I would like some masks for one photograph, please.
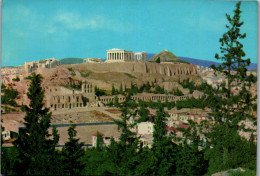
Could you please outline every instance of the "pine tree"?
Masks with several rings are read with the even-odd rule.
[[[249,90],[253,83],[256,82],[256,78],[252,74],[247,76],[247,69],[246,67],[250,65],[250,59],[242,59],[246,55],[243,49],[243,45],[239,42],[246,37],[246,34],[240,34],[240,27],[244,24],[240,20],[240,15],[242,12],[240,9],[241,2],[238,2],[234,11],[234,15],[231,19],[230,15],[226,15],[229,25],[226,25],[227,31],[220,40],[221,45],[220,50],[223,55],[215,54],[215,59],[222,60],[222,64],[217,67],[213,65],[211,67],[218,73],[224,74],[227,81],[228,82],[221,85],[221,90],[215,98],[215,103],[211,106],[212,112],[211,114],[215,122],[210,133],[209,132],[208,137],[211,141],[211,146],[215,146],[208,152],[208,157],[210,161],[210,165],[209,168],[210,172],[215,172],[226,169],[236,167],[243,164],[237,160],[235,163],[233,151],[238,149],[243,140],[238,134],[238,130],[243,130],[243,126],[238,125],[239,122],[247,119],[254,120],[252,103],[257,98],[252,96]],[[236,95],[232,90],[236,88],[241,88]]]
[[[139,142],[134,131],[132,130],[136,127],[135,118],[137,113],[136,109],[137,105],[133,99],[132,101],[129,95],[127,95],[125,100],[120,107],[122,118],[121,120],[115,120],[115,122],[120,130],[121,130],[120,140],[117,144],[113,143],[113,149],[117,148],[116,154],[117,158],[113,161],[116,161],[116,165],[118,165],[118,170],[117,174],[122,175],[133,175],[134,173],[134,168],[136,167],[135,160],[131,158],[133,158],[137,155],[137,151]]]
[[[178,158],[176,162],[176,174],[179,175],[204,175],[207,171],[208,166],[208,162],[204,159],[204,150],[199,149],[201,148],[203,142],[200,138],[197,128],[198,125],[192,121],[189,121],[190,126],[186,129],[178,129],[183,132],[183,136],[184,136],[182,141],[178,146],[177,158]]]
[[[19,155],[14,169],[16,170],[17,174],[36,174],[41,175],[56,174],[52,167],[54,167],[51,162],[52,156],[54,152],[56,141],[49,139],[50,135],[48,131],[50,124],[51,113],[48,113],[49,109],[43,107],[44,90],[42,89],[41,84],[42,76],[38,74],[32,73],[32,75],[28,77],[31,81],[27,94],[28,98],[31,100],[29,106],[25,106],[26,116],[24,117],[25,123],[25,129],[21,129],[18,136],[17,140],[15,140],[13,144],[18,151]]]
[[[140,122],[144,122],[148,121],[149,110],[143,105],[142,104],[138,111],[139,118],[137,122],[140,123]]]
[[[62,149],[62,162],[63,174],[68,175],[79,175],[82,171],[84,169],[85,165],[82,161],[82,157],[84,156],[84,149],[82,148],[84,144],[84,143],[79,142],[79,139],[75,138],[77,132],[75,129],[76,125],[74,124],[69,127],[68,132],[69,137],[69,141],[65,143],[64,147]]]
[[[155,165],[151,168],[153,171],[153,175],[171,175],[175,174],[176,170],[175,165],[175,158],[174,156],[177,148],[175,144],[171,142],[171,137],[167,136],[166,123],[167,117],[169,117],[168,113],[164,111],[163,105],[160,103],[158,103],[158,108],[160,108],[156,111],[156,115],[154,119],[154,123],[153,142],[152,149],[155,161],[154,160]]]

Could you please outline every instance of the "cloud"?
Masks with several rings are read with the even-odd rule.
[[[42,35],[47,36],[51,35],[68,36],[72,31],[83,30],[106,30],[121,33],[128,33],[134,30],[134,26],[126,21],[121,21],[117,19],[111,19],[99,14],[85,15],[78,12],[64,11],[59,11],[48,13],[49,14],[39,12],[36,8],[28,7],[22,5],[18,5],[11,8],[3,8],[3,26],[7,26],[6,30],[7,28],[9,34],[25,38],[26,37],[32,37]]]
[[[56,15],[53,19],[53,25],[56,23],[63,25],[65,27],[70,30],[79,30],[90,29],[94,30],[103,29],[112,31],[125,33],[130,32],[134,29],[133,25],[130,25],[132,24],[126,22],[122,23],[123,22],[113,19],[109,19],[106,17],[101,15],[85,16],[79,14],[75,12],[66,12],[68,13],[64,13]]]

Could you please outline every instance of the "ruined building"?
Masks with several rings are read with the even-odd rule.
[[[25,73],[27,73],[28,74],[33,72],[37,70],[37,68],[54,68],[59,65],[60,65],[60,61],[54,58],[49,58],[51,59],[39,60],[36,62],[35,61],[29,62],[25,62],[24,67]]]
[[[49,109],[51,110],[57,110],[70,109],[78,107],[83,107],[92,102],[97,101],[97,97],[95,96],[94,87],[92,83],[84,82],[82,83],[81,90],[72,89],[66,88],[62,86],[51,86],[46,89],[46,101],[47,99],[46,106],[51,108]]]

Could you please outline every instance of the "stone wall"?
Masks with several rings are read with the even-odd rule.
[[[93,72],[104,73],[111,72],[132,73],[148,73],[152,74],[153,73],[165,75],[169,76],[180,75],[184,75],[197,74],[197,71],[195,65],[189,64],[180,63],[176,64],[172,63],[163,63],[157,64],[159,63],[141,62],[127,62],[121,63],[115,62],[117,63],[88,63],[69,65],[74,69],[79,69],[79,70],[83,69]]]
[[[167,97],[169,102],[172,101],[185,100],[188,98],[191,98],[192,95],[180,96],[170,95],[160,94],[144,93],[142,94],[138,94],[131,97],[132,100],[139,101],[137,100],[150,101],[157,102],[159,99],[161,102],[165,102]],[[115,96],[100,96],[99,99],[102,103],[106,104],[111,101],[114,102]],[[125,101],[125,97],[121,95],[117,95],[119,103]]]

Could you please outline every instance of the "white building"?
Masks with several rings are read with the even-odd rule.
[[[142,123],[138,123],[137,126],[137,134],[140,135],[144,135],[153,134],[154,128],[154,124],[151,122],[140,122]]]
[[[136,53],[131,51],[127,51],[123,49],[114,49],[107,50],[107,58],[106,62],[119,62],[136,61],[146,61],[147,59],[147,53],[145,52],[136,52]]]
[[[83,63],[101,63],[102,62],[102,58],[86,58],[88,59],[83,59]]]

